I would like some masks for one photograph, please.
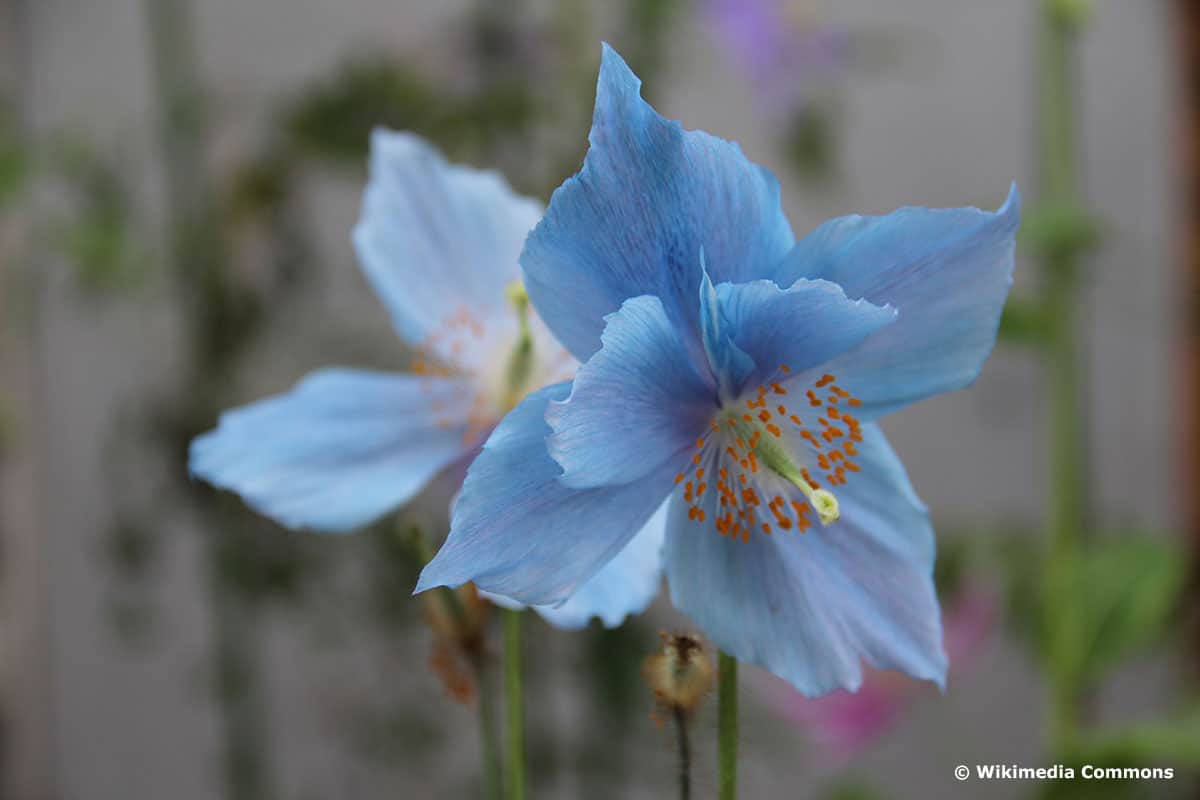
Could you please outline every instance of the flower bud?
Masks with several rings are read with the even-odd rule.
[[[653,691],[660,706],[667,710],[689,714],[696,708],[713,686],[715,674],[708,648],[699,637],[691,634],[672,634],[660,633],[662,645],[661,651],[647,657],[642,668],[642,677]]]

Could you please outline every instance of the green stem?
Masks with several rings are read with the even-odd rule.
[[[508,789],[507,800],[525,800],[525,749],[522,674],[522,660],[521,611],[505,610],[503,614],[505,639],[505,676],[507,707],[508,759],[507,783]]]
[[[1050,555],[1047,561],[1047,598],[1054,598],[1047,609],[1053,633],[1050,639],[1052,668],[1051,736],[1057,750],[1067,751],[1076,735],[1080,721],[1079,655],[1082,651],[1082,605],[1075,587],[1085,525],[1086,486],[1080,364],[1081,358],[1076,333],[1077,247],[1053,247],[1044,254],[1041,266],[1044,284],[1043,306],[1049,325],[1045,364],[1049,381],[1050,437],[1049,463],[1052,483]],[[1039,53],[1041,203],[1060,211],[1079,207],[1074,64],[1075,24],[1065,18],[1053,0],[1044,0]]]
[[[718,657],[718,735],[719,761],[718,796],[720,800],[735,800],[737,792],[738,703],[737,693],[738,689],[737,677],[738,665],[737,659],[721,651]]]
[[[491,678],[483,657],[479,656],[471,660],[478,688],[480,743],[481,749],[483,793],[486,800],[500,800],[502,796],[502,782],[498,738],[496,732],[495,694],[491,685]]]
[[[673,716],[675,725],[678,745],[678,768],[679,794],[680,800],[690,800],[690,771],[691,765],[690,746],[687,715],[682,708],[676,707],[673,712]]]

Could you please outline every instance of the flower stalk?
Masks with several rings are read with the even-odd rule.
[[[1048,373],[1051,441],[1049,456],[1052,485],[1052,503],[1050,513],[1050,549],[1046,579],[1047,597],[1055,598],[1047,609],[1054,634],[1050,638],[1052,671],[1051,736],[1058,751],[1068,751],[1080,724],[1079,658],[1082,651],[1082,608],[1075,588],[1085,526],[1086,482],[1081,405],[1081,356],[1076,336],[1077,318],[1078,259],[1087,241],[1064,229],[1041,244],[1044,319],[1048,322],[1044,361]],[[1067,221],[1083,219],[1078,190],[1074,58],[1076,34],[1081,18],[1063,13],[1061,1],[1046,0],[1042,13],[1039,57],[1040,191],[1042,204]]]
[[[521,612],[516,610],[504,610],[506,707],[508,743],[507,784],[507,800],[525,800],[525,740],[523,702]]]
[[[718,657],[718,794],[719,800],[735,800],[737,793],[738,708],[737,684],[738,663],[735,657],[721,651]]]
[[[685,633],[676,634],[661,633],[662,649],[646,658],[642,668],[642,677],[653,691],[659,710],[668,714],[673,724],[678,746],[677,772],[680,797],[684,800],[690,799],[691,779],[691,747],[689,726],[695,710],[711,690],[714,678],[711,658],[707,647],[699,636]]]

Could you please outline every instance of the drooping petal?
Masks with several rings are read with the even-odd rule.
[[[620,626],[627,616],[642,613],[653,601],[659,591],[662,575],[662,549],[668,508],[665,502],[651,517],[633,539],[607,564],[564,603],[557,606],[532,606],[533,610],[555,627],[571,630],[584,628],[594,616],[607,627],[614,628]],[[511,608],[523,608],[509,599],[496,595],[486,594],[496,604]]]
[[[403,339],[417,345],[452,321],[477,325],[486,324],[489,314],[505,313],[505,287],[519,276],[517,262],[525,237],[541,216],[541,204],[513,193],[500,174],[447,163],[433,146],[413,134],[376,129],[371,138],[371,177],[364,194],[361,216],[353,238],[364,272],[391,314],[397,330]]]
[[[400,506],[421,489],[436,473],[466,451],[465,428],[471,393],[460,381],[334,368],[311,373],[289,392],[223,413],[216,429],[193,440],[188,460],[191,473],[218,487],[238,493],[254,509],[288,527],[338,533],[353,530]]]
[[[850,352],[862,342],[895,322],[897,316],[895,308],[879,306],[865,300],[850,300],[838,285],[824,280],[799,280],[784,290],[768,279],[738,284],[723,283],[716,288],[716,295],[733,340],[738,348],[749,355],[756,367],[733,390],[733,395],[785,376],[781,367],[786,366],[791,376],[822,365],[841,354]]]
[[[810,697],[841,688],[856,690],[862,681],[861,659],[879,669],[893,669],[943,685],[947,665],[941,639],[940,617],[932,580],[934,540],[926,509],[913,492],[902,466],[875,425],[866,425],[859,449],[862,472],[837,490],[842,519],[826,527],[814,526],[805,533],[776,530],[770,537],[755,531],[744,543],[688,518],[686,505],[676,492],[668,522],[665,558],[672,600],[724,651],[784,678]],[[717,494],[708,492],[703,503],[708,521],[718,519]]]
[[[766,171],[747,160],[737,145],[699,131],[685,132],[678,123],[665,121],[639,95],[641,83],[615,51],[604,45],[589,149],[581,171],[555,191],[543,220],[530,235],[521,258],[528,291],[539,312],[557,338],[582,362],[599,349],[605,318],[629,298],[648,294],[661,297],[670,322],[688,332],[698,331],[696,298],[700,282],[699,253],[704,250],[714,282],[748,280],[781,263],[795,241],[780,207],[778,182]]]
[[[1019,220],[1020,198],[1014,186],[1006,203],[995,213],[969,208],[940,210],[905,208],[883,217],[850,216],[825,223],[799,243],[787,260],[780,279],[821,278],[840,284],[848,296],[894,306],[899,312],[897,322],[828,367],[863,401],[862,418],[874,418],[934,394],[961,388],[973,382],[993,346],[1000,315],[1012,281],[1014,242]]]
[[[620,626],[626,617],[644,612],[658,594],[662,577],[662,551],[668,507],[664,502],[633,539],[607,564],[564,603],[556,607],[538,606],[534,609],[550,623],[563,629],[578,629],[586,626],[592,617],[598,617],[605,626],[612,628]]]
[[[416,591],[473,581],[482,589],[526,604],[543,605],[565,601],[610,562],[643,526],[669,493],[671,478],[643,480],[615,488],[573,490],[560,484],[561,469],[546,451],[545,438],[551,432],[544,420],[548,403],[565,398],[571,389],[567,382],[544,388],[530,395],[503,419],[471,466],[454,511],[450,535],[435,558],[423,570]]]
[[[603,347],[577,373],[571,393],[563,403],[550,402],[545,419],[553,431],[545,446],[564,471],[559,482],[576,489],[625,484],[656,472],[672,472],[690,458],[696,440],[716,408],[714,387],[697,373],[676,330],[672,327],[659,297],[643,296],[627,300],[616,313],[609,316],[603,336]]]

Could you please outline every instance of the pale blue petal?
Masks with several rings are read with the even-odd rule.
[[[800,280],[784,290],[768,279],[740,284],[722,284],[716,288],[716,294],[731,335],[738,348],[750,356],[756,366],[735,389],[734,396],[774,380],[782,381],[817,367],[844,353],[855,352],[854,348],[896,322],[896,309],[876,305],[865,300],[850,300],[837,284],[820,280]]]
[[[238,493],[254,509],[288,527],[338,533],[353,530],[400,506],[421,489],[435,474],[466,451],[464,426],[454,421],[466,420],[472,392],[459,381],[333,368],[309,374],[288,393],[223,413],[216,429],[193,440],[188,465],[191,473],[218,487]]]
[[[723,404],[736,399],[747,380],[756,372],[756,362],[737,345],[733,338],[735,330],[718,296],[706,268],[703,272],[700,293],[700,313],[701,339],[709,368],[718,387],[718,394]]]
[[[571,387],[565,383],[544,388],[530,395],[503,419],[471,466],[454,511],[450,535],[434,559],[423,569],[416,591],[474,581],[479,588],[529,605],[557,604],[574,594],[625,547],[669,494],[672,478],[643,480],[621,487],[575,491],[560,484],[561,469],[545,450],[545,438],[551,432],[544,420],[547,403],[565,398]]]
[[[877,427],[868,423],[860,447],[862,471],[837,490],[843,518],[828,527],[816,526],[805,533],[777,530],[769,537],[756,531],[746,543],[722,536],[714,528],[687,520],[686,505],[676,492],[668,522],[666,562],[672,600],[717,646],[741,660],[764,667],[812,697],[837,689],[857,690],[862,680],[861,660],[879,669],[893,669],[943,685],[947,666],[941,635],[940,615],[932,580],[934,541],[927,511],[912,490],[903,468]],[[716,493],[707,493],[707,519],[716,519]]]
[[[996,213],[970,208],[940,210],[905,208],[883,217],[847,217],[827,222],[798,244],[787,260],[781,279],[820,278],[839,283],[850,297],[893,306],[899,311],[898,321],[852,352],[824,368],[862,400],[861,416],[868,420],[929,396],[969,385],[977,376],[994,343],[1000,315],[1012,281],[1015,236],[1019,222],[1020,198],[1014,186],[1006,203]]]
[[[618,312],[609,316],[603,336],[603,347],[577,373],[570,396],[563,402],[548,405],[546,421],[554,432],[546,442],[549,453],[563,469],[562,484],[581,489],[625,484],[654,473],[669,471],[672,475],[691,458],[697,437],[704,432],[717,407],[715,388],[697,373],[658,297],[644,296],[627,300]]]
[[[779,265],[795,241],[780,207],[778,183],[769,173],[747,160],[737,145],[700,132],[685,132],[678,123],[665,121],[639,95],[641,83],[615,51],[604,45],[590,143],[582,170],[555,191],[544,218],[530,235],[521,259],[530,296],[540,315],[562,343],[582,362],[600,348],[604,319],[630,297],[653,295],[661,298],[672,323],[689,333],[698,332],[696,294],[700,285],[699,252],[704,249],[713,281],[743,282]]]
[[[371,139],[371,172],[354,241],[364,272],[391,314],[396,329],[404,339],[417,344],[466,308],[478,322],[485,322],[489,313],[505,313],[505,287],[520,276],[517,262],[525,237],[541,216],[542,208],[536,201],[516,195],[498,173],[449,164],[431,145],[413,134],[376,129]]]
[[[610,561],[564,603],[558,606],[533,606],[534,610],[554,626],[565,629],[577,629],[585,627],[593,617],[599,618],[604,625],[611,628],[620,626],[627,616],[641,613],[652,603],[659,591],[662,575],[662,550],[668,507],[665,502],[651,517],[635,537]]]

